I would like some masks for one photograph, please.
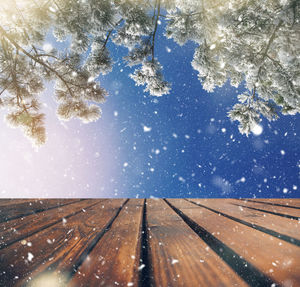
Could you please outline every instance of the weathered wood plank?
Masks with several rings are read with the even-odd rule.
[[[287,199],[289,198],[284,199],[276,198],[262,198],[260,199],[256,198],[254,199],[245,199],[243,200],[258,202],[270,204],[277,205],[277,204],[280,205],[285,206],[294,207],[299,209],[300,207],[300,199],[298,198],[293,198]]]
[[[241,207],[236,205],[231,204],[231,199],[187,199],[190,201],[207,207],[216,211],[233,217],[238,220],[241,220],[248,224],[256,226],[265,228],[272,231],[279,233],[278,237],[282,234],[292,238],[286,239],[291,242],[296,242],[292,239],[298,239],[300,242],[300,226],[299,222],[300,221],[282,217],[279,218],[275,215]]]
[[[67,218],[79,212],[84,208],[88,208],[88,207],[97,203],[98,202],[92,199],[90,200],[78,201],[67,205],[48,210],[35,214],[28,215],[25,217],[15,219],[5,222],[0,223],[0,250],[6,246],[24,238],[27,237],[60,221],[64,218]]]
[[[255,209],[262,210],[265,212],[269,212],[282,216],[290,217],[294,217],[296,219],[300,219],[300,209],[296,209],[288,207],[285,207],[273,205],[268,205],[263,203],[244,200],[232,199],[231,202],[232,204],[236,204],[243,207]]]
[[[195,205],[185,200],[175,199],[170,199],[169,202],[199,226],[219,240],[226,246],[230,248],[275,282],[285,285],[288,283],[292,286],[300,286],[300,248],[264,233],[250,228],[244,225],[222,216],[220,216],[204,208],[199,207],[195,210]]]
[[[0,286],[25,286],[30,277],[40,281],[37,286],[44,286],[45,282],[53,279],[61,280],[70,287],[88,286],[117,286],[115,282],[122,286],[142,286],[149,278],[149,269],[155,286],[195,286],[214,286],[218,284],[225,286],[239,286],[246,285],[245,280],[249,283],[237,266],[231,264],[228,260],[228,254],[236,254],[238,264],[244,264],[238,256],[243,256],[251,268],[255,268],[265,276],[282,285],[300,286],[300,260],[299,247],[288,243],[272,236],[272,232],[298,240],[300,236],[298,221],[273,214],[275,207],[277,212],[299,210],[296,206],[299,199],[265,199],[252,199],[245,203],[241,200],[229,199],[188,199],[206,207],[200,207],[187,201],[173,199],[167,201],[176,207],[176,212],[162,200],[147,200],[147,218],[150,252],[141,254],[141,245],[147,236],[141,236],[141,229],[146,230],[143,220],[143,211],[142,200],[131,200],[121,209],[124,200],[87,200],[75,202],[62,206],[51,206],[53,202],[43,199],[41,205],[51,208],[40,212],[38,199],[5,199],[0,202],[0,210],[6,209],[8,215],[19,205],[28,207],[32,214],[0,223]],[[261,205],[260,210],[245,208],[240,205]],[[207,234],[219,241],[210,241],[206,238]],[[30,206],[28,202],[36,202],[36,206]],[[290,207],[286,207],[284,203],[289,203]],[[180,209],[185,215],[180,216]],[[198,228],[205,231],[201,234]],[[229,247],[232,251],[226,254]],[[142,270],[144,262],[147,266]],[[242,266],[247,273],[248,268]]]
[[[23,199],[7,198],[1,198],[0,201],[0,209],[3,206],[11,205],[16,204],[24,203],[32,201],[41,200],[46,200],[44,199],[34,199],[36,198],[32,199],[33,198],[29,199]]]
[[[44,271],[48,268],[55,270],[60,270],[62,274],[69,275],[77,264],[84,258],[91,247],[103,232],[108,224],[118,212],[121,205],[126,201],[122,199],[118,200],[94,200],[96,204],[88,209],[84,209],[79,213],[64,221],[62,221],[27,238],[26,241],[31,243],[29,245],[22,242],[17,242],[10,246],[4,249],[0,263],[0,270],[3,272],[0,275],[0,286],[22,286],[26,285],[30,278],[36,278],[37,275],[44,275]]]
[[[96,245],[87,258],[80,267],[68,286],[77,287],[81,286],[83,287],[87,286],[87,277],[89,286],[138,286],[139,278],[139,273],[141,246],[142,218],[143,218],[143,199],[131,199],[123,208],[111,227]]]
[[[147,224],[149,231],[149,242],[151,263],[153,271],[152,274],[155,286],[248,286],[245,282],[237,276],[237,274],[212,251],[182,220],[163,200],[148,199],[147,202]]]
[[[2,222],[29,215],[60,206],[63,206],[71,203],[80,201],[80,199],[33,199],[29,200],[15,200],[10,204],[7,202],[3,202],[3,204],[0,208],[0,222]]]
[[[60,202],[67,202],[83,200],[84,199],[76,198],[0,198],[0,207],[10,205],[22,204],[23,203],[32,202],[43,201],[56,200]]]

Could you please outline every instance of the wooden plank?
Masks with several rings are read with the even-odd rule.
[[[1,198],[0,201],[0,209],[3,205],[4,206],[15,204],[24,203],[36,200],[40,200],[38,199],[21,199],[11,198],[7,198],[5,199]]]
[[[246,286],[248,285],[223,261],[199,238],[166,203],[161,200],[149,199],[147,202],[147,224],[149,232],[149,241],[151,264],[153,270],[152,274],[154,282],[154,286]]]
[[[25,201],[13,200],[10,205],[4,202],[4,205],[0,207],[0,222],[6,221],[36,213],[53,208],[80,201],[80,199],[48,199],[44,200],[40,199],[34,199],[30,200],[23,200]]]
[[[298,239],[300,242],[300,226],[299,221],[287,218],[281,217],[279,218],[275,215],[241,207],[236,205],[231,204],[231,199],[188,199],[188,200],[215,210],[217,212],[223,213],[230,216],[254,226],[261,227],[268,229],[268,230],[277,232],[279,237],[282,234],[292,238],[287,238],[287,240],[291,242],[296,241],[292,239]]]
[[[38,277],[47,274],[46,269],[49,268],[53,270],[60,270],[61,274],[65,274],[67,278],[74,268],[87,254],[89,250],[102,234],[110,221],[117,213],[125,200],[121,199],[117,200],[104,200],[106,201],[92,200],[97,204],[88,209],[85,209],[65,221],[61,221],[50,228],[45,229],[25,239],[30,245],[17,242],[10,246],[2,250],[2,259],[0,263],[0,270],[3,272],[0,275],[0,286],[27,286],[28,281],[41,279]]]
[[[260,270],[264,275],[270,277],[273,281],[284,285],[288,282],[290,286],[300,286],[300,248],[296,246],[283,241],[277,238],[251,228],[208,210],[204,208],[199,207],[195,209],[195,205],[184,200],[177,199],[171,199],[167,201],[177,208],[191,220],[206,231],[222,242],[226,246],[241,256],[256,268]]]
[[[65,202],[72,201],[77,201],[82,200],[84,199],[72,198],[0,198],[0,208],[3,206],[5,206],[19,204],[30,202],[44,201],[55,200],[62,202],[65,201]]]
[[[293,207],[300,209],[300,199],[298,198],[283,199],[277,198],[262,198],[260,199],[257,198],[253,199],[244,199],[248,201],[260,202],[269,204],[286,206]]]
[[[141,246],[142,218],[143,218],[143,199],[131,199],[121,211],[109,230],[104,235],[91,252],[87,258],[80,267],[68,286],[76,287],[83,286],[87,286],[87,277],[88,279],[88,286],[138,286],[139,278],[139,273]]]
[[[244,200],[233,199],[230,201],[232,204],[236,204],[243,207],[253,208],[255,209],[262,210],[265,212],[270,212],[278,215],[281,216],[292,217],[290,218],[300,219],[300,209],[296,209],[288,207],[284,207],[272,205],[268,205],[263,203]]]
[[[32,214],[25,217],[15,219],[5,222],[0,223],[0,250],[6,246],[31,235],[56,223],[63,220],[61,218],[67,218],[79,212],[84,208],[88,208],[88,207],[97,203],[95,200],[91,199],[91,200],[78,201],[74,203],[67,205],[58,207],[54,209],[47,210],[36,214]]]

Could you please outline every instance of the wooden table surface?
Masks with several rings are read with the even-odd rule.
[[[39,287],[82,286],[226,286],[279,286],[290,287],[300,286],[300,199],[107,199],[0,199],[0,286],[35,286]]]

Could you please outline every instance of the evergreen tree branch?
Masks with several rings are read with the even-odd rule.
[[[258,81],[264,63],[268,53],[269,49],[275,38],[276,33],[279,29],[282,26],[283,22],[281,19],[275,28],[270,38],[262,56],[261,63],[261,64],[258,70],[257,75],[257,81]]]
[[[155,0],[154,10],[152,18],[152,25],[154,22],[156,14],[157,4],[158,0]]]
[[[263,62],[267,54],[269,49],[275,38],[276,34],[276,33],[282,25],[283,24],[283,20],[280,20],[276,27],[275,28],[269,40],[268,39],[268,43],[262,56],[262,58]]]
[[[11,83],[10,83],[6,85],[5,85],[1,92],[0,91],[0,96],[10,87]],[[5,78],[3,82],[4,82],[4,83],[8,81],[11,76],[11,71],[6,78]]]
[[[39,64],[47,69],[56,75],[64,84],[67,88],[68,92],[69,92],[70,96],[74,97],[74,95],[68,82],[54,69],[43,61],[27,52],[24,48],[23,48],[9,35],[7,33],[3,28],[4,27],[0,26],[0,34],[1,34],[18,50],[19,50],[24,54],[35,62]]]
[[[113,24],[113,28],[108,31],[107,36],[103,44],[102,50],[104,50],[106,46],[113,31],[122,23],[123,19],[122,17],[114,26]]]
[[[160,15],[160,4],[161,4],[160,0],[158,0],[157,9],[157,13],[156,17],[154,30],[152,36],[152,48],[151,46],[152,54],[152,61],[154,64],[154,58],[155,58],[154,54],[155,48],[155,38],[158,26],[158,23]]]

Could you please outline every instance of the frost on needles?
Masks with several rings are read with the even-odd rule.
[[[112,71],[113,62],[107,44],[111,43],[128,48],[128,55],[123,58],[129,67],[134,67],[133,73],[129,75],[137,85],[146,86],[144,91],[153,96],[162,96],[170,93],[171,85],[163,78],[163,68],[158,60],[156,46],[158,25],[165,20],[165,37],[172,39],[181,46],[190,40],[196,44],[192,66],[197,72],[204,89],[211,92],[217,87],[221,87],[229,78],[231,85],[237,87],[244,81],[247,91],[236,98],[238,102],[229,113],[230,119],[239,121],[239,129],[241,133],[249,134],[254,126],[258,124],[263,116],[270,120],[276,119],[281,114],[296,115],[300,110],[300,62],[299,49],[300,45],[299,0],[268,0],[264,1],[232,0],[228,1],[190,0],[100,0],[42,0],[38,1],[26,0],[5,1],[0,0],[0,106],[7,110],[7,120],[11,125],[21,127],[34,144],[41,145],[46,141],[46,135],[40,97],[46,81],[55,81],[55,98],[58,104],[57,115],[63,120],[78,118],[85,122],[97,121],[101,114],[100,104],[106,100],[107,92],[101,87],[97,78]],[[45,37],[52,32],[57,41],[65,43],[62,50],[45,43]]]

